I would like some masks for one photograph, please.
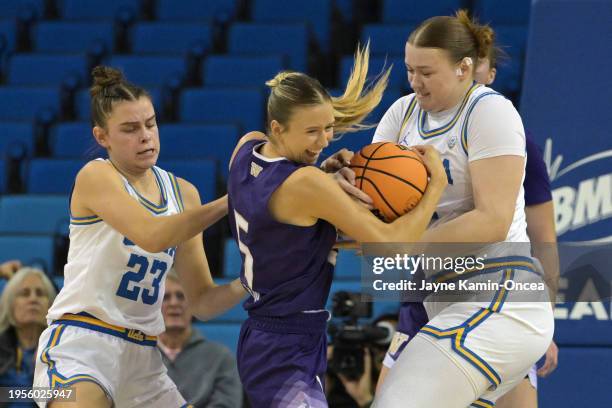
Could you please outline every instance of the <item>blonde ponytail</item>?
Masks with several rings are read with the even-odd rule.
[[[364,48],[358,47],[355,54],[353,69],[347,83],[346,88],[342,96],[338,97],[332,97],[332,103],[334,110],[335,122],[334,131],[339,134],[358,131],[362,129],[374,126],[360,124],[370,112],[375,109],[380,102],[387,85],[391,67],[382,72],[370,86],[366,87],[366,82],[369,64],[369,41]]]
[[[371,86],[366,86],[369,58],[369,44],[363,48],[358,47],[352,72],[343,95],[339,97],[332,98],[319,81],[305,74],[298,72],[284,71],[279,73],[265,84],[271,89],[267,104],[267,118],[268,132],[270,124],[273,120],[277,121],[286,126],[295,108],[301,106],[310,106],[328,102],[333,105],[335,122],[334,127],[335,133],[344,133],[357,131],[364,128],[373,127],[361,124],[364,118],[379,104],[387,84],[390,68],[383,72]]]

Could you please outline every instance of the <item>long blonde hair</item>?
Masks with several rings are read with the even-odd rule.
[[[271,89],[267,104],[267,124],[274,120],[286,126],[295,108],[302,106],[310,106],[328,102],[332,104],[334,111],[334,132],[338,134],[353,132],[373,126],[361,124],[365,118],[380,102],[387,85],[390,72],[390,68],[381,73],[372,83],[366,86],[369,62],[369,42],[364,48],[358,46],[355,55],[353,68],[343,95],[338,97],[332,97],[319,81],[303,73],[290,71],[279,72],[274,78],[265,83]]]
[[[41,270],[37,268],[27,267],[23,267],[17,271],[13,277],[8,281],[0,298],[0,333],[15,325],[14,314],[12,309],[14,301],[20,286],[25,279],[31,275],[35,275],[39,277],[41,281],[49,299],[49,305],[52,304],[56,296],[56,291],[53,285],[45,273]]]

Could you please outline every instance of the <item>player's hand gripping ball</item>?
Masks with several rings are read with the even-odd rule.
[[[390,222],[414,208],[420,200],[423,195],[428,183],[428,176],[426,168],[418,154],[404,146],[389,142],[380,142],[365,146],[352,157],[350,168],[356,173],[355,185],[372,198],[375,209],[384,221]]]

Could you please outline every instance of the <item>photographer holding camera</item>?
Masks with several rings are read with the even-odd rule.
[[[332,314],[334,318],[339,318],[341,323],[330,323],[328,330],[331,337],[331,343],[328,347],[328,369],[326,379],[326,395],[330,407],[339,408],[360,408],[369,407],[373,400],[375,382],[380,372],[387,347],[394,334],[397,321],[397,314],[390,314],[382,315],[370,324],[359,324],[359,319],[372,318],[372,302],[363,301],[362,295],[358,293],[339,292],[333,295],[332,304]]]
[[[363,349],[364,357],[364,370],[357,379],[352,379],[341,373],[337,373],[328,367],[326,382],[326,395],[329,405],[338,408],[364,408],[369,407],[373,400],[374,394],[374,386],[373,382],[377,375],[377,370],[372,367],[372,355],[370,349],[367,347]],[[328,345],[328,364],[333,359],[334,345]]]

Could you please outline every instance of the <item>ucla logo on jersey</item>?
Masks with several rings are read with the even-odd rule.
[[[128,337],[139,341],[143,341],[145,337],[143,333],[141,331],[133,329],[129,329],[127,333],[127,335]]]
[[[562,241],[579,241],[594,240],[598,242],[612,242],[612,171],[612,149],[600,151],[582,158],[562,168],[563,155],[558,155],[553,160],[552,149],[552,140],[548,138],[545,145],[544,159],[552,182],[557,234]]]
[[[449,149],[453,149],[457,143],[457,135],[454,134],[448,139],[447,144],[447,145]]]

